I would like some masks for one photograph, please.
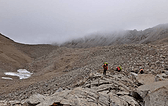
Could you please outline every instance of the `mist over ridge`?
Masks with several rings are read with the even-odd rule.
[[[161,25],[154,26],[154,27],[143,30],[137,31],[136,29],[132,30],[121,30],[110,32],[98,32],[87,35],[84,37],[79,38],[69,41],[66,42],[61,45],[61,46],[74,47],[87,47],[104,46],[112,45],[125,44],[140,44],[153,43],[158,40],[168,37],[168,24],[159,24]]]
[[[37,1],[31,0],[27,1],[17,0],[15,1],[1,0],[0,5],[1,9],[0,12],[2,15],[0,18],[0,33],[5,35],[17,42],[27,44],[50,44],[55,42],[62,43],[73,39],[80,38],[91,33],[99,31],[111,31],[120,29],[129,30],[137,29],[138,30],[143,30],[154,26],[160,24],[168,22],[168,18],[166,18],[168,15],[167,7],[168,1],[166,0],[126,0],[128,1],[122,0],[91,0],[93,1],[87,0],[81,0],[83,1],[75,0],[70,0],[66,1],[60,0],[52,0],[48,1],[44,0],[35,0]]]

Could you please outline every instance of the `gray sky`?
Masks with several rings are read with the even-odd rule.
[[[62,42],[71,39],[80,37],[94,32],[101,31],[109,31],[121,29],[127,30],[128,29],[133,29],[142,30],[160,24],[168,23],[168,0],[0,0],[0,33],[1,33],[9,37],[15,41],[23,43],[29,43],[33,44],[58,42]]]

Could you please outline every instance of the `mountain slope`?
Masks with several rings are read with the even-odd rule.
[[[20,81],[14,80],[15,82],[10,83],[6,88],[4,83],[0,89],[0,99],[8,98],[23,99],[28,97],[32,94],[36,93],[45,94],[52,94],[57,91],[60,87],[71,88],[73,84],[80,80],[85,78],[92,72],[98,72],[102,73],[103,69],[102,68],[102,63],[106,60],[109,64],[109,68],[108,73],[115,72],[115,68],[120,65],[122,66],[124,72],[138,72],[142,67],[145,71],[145,75],[150,73],[154,75],[158,74],[162,71],[167,70],[168,58],[168,52],[167,44],[152,45],[150,44],[133,44],[129,45],[109,46],[100,47],[86,48],[71,48],[61,47],[45,56],[43,56],[35,60],[25,68],[34,73],[29,79]],[[9,93],[10,91],[11,95],[5,95]],[[22,94],[21,96],[17,96],[17,94]],[[4,90],[5,87],[6,93]],[[17,92],[16,94],[13,92]]]
[[[58,49],[58,46],[54,45],[44,44],[32,45],[24,44],[16,43],[15,46],[17,49],[23,52],[30,57],[34,59],[36,59],[42,56],[47,55],[54,50]]]
[[[162,24],[157,26],[156,26],[152,28],[147,29],[142,32],[145,34],[142,34],[146,36],[146,38],[139,42],[142,43],[152,43],[158,40],[164,39],[168,37],[168,24]]]
[[[103,70],[102,67],[103,62],[108,61],[109,65],[108,75],[114,76],[117,75],[119,79],[126,77],[130,79],[128,75],[133,72],[137,73],[142,67],[146,74],[152,74],[154,77],[164,71],[165,73],[168,69],[168,43],[166,39],[161,39],[156,41],[155,45],[150,43],[146,44],[138,44],[142,40],[147,41],[150,37],[149,35],[153,36],[152,30],[150,28],[145,32],[149,34],[148,36],[143,36],[144,32],[135,30],[126,32],[117,32],[113,35],[121,35],[121,37],[108,39],[109,38],[104,37],[97,39],[91,38],[93,39],[81,39],[81,41],[73,42],[74,47],[88,47],[90,48],[71,48],[54,46],[46,45],[26,45],[17,43],[1,35],[2,40],[0,45],[2,53],[0,55],[7,55],[0,59],[4,59],[2,62],[7,60],[6,64],[0,63],[2,67],[3,71],[8,71],[9,70],[4,68],[21,68],[17,66],[9,66],[11,61],[7,61],[10,56],[13,56],[16,62],[16,63],[28,58],[30,58],[30,62],[28,61],[24,64],[20,63],[22,67],[33,73],[33,74],[29,79],[21,80],[17,78],[13,78],[13,80],[0,80],[0,100],[10,99],[13,100],[22,100],[27,98],[34,94],[38,93],[43,94],[47,94],[51,95],[61,88],[66,89],[73,89],[74,85],[79,86],[81,79],[87,79],[91,72],[92,73],[97,72],[101,74]],[[116,67],[121,65],[123,69],[121,73],[115,71]],[[119,86],[114,88],[114,90],[118,90],[119,87],[123,92],[123,89]],[[109,41],[107,44],[111,46],[103,46],[101,45],[106,45],[105,41]],[[124,80],[122,86],[130,86],[130,85],[126,85]],[[128,42],[131,44],[124,44],[122,42]],[[131,86],[136,89],[137,86],[131,85]],[[18,56],[20,60],[15,59]],[[99,46],[101,47],[91,47],[92,46]],[[6,39],[6,43],[2,41]],[[112,40],[117,42],[109,42]],[[125,39],[126,40],[122,39],[123,35]],[[88,46],[86,42],[90,43]],[[101,75],[103,79],[106,78]],[[117,44],[123,44],[123,45],[116,45]],[[167,36],[165,32],[164,36]],[[0,74],[2,77],[3,73]],[[125,34],[128,36],[124,36]],[[133,44],[136,42],[137,44]],[[107,85],[107,83],[104,84]]]
[[[52,51],[58,48],[58,46],[48,45],[47,44],[35,45],[22,44],[15,42],[9,38],[1,34],[0,35],[0,70],[12,71],[16,71],[16,69],[24,67],[27,63],[30,63],[35,59],[44,55],[46,55]]]
[[[0,72],[7,70],[5,71],[13,71],[15,70],[16,72],[16,68],[20,68],[24,66],[27,63],[32,62],[32,58],[28,56],[21,51],[16,48],[15,46],[15,42],[12,40],[8,38],[1,34],[0,35],[0,70],[1,70]]]
[[[86,48],[87,47],[104,46],[112,45],[125,44],[140,44],[153,43],[158,41],[156,40],[159,40],[164,39],[168,37],[168,24],[163,24],[156,26],[152,28],[147,29],[143,31],[131,30],[122,31],[118,31],[110,33],[100,33],[92,34],[84,38],[77,39],[69,42],[67,42],[61,45],[61,46],[68,47],[82,47]]]

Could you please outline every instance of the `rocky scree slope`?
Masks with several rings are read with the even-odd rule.
[[[1,93],[0,99],[2,100],[6,99],[11,100],[23,100],[30,97],[33,94],[39,93],[44,95],[46,94],[51,95],[55,93],[59,88],[65,89],[72,90],[78,81],[83,79],[87,79],[90,73],[98,72],[102,73],[102,63],[105,61],[109,62],[109,73],[113,72],[118,65],[122,66],[124,72],[120,79],[126,77],[130,80],[133,81],[129,76],[130,72],[138,73],[139,69],[143,68],[146,74],[151,74],[155,75],[159,74],[168,70],[168,44],[151,45],[153,44],[128,44],[130,45],[107,46],[102,47],[86,48],[84,49],[80,48],[76,48],[72,49],[72,48],[61,47],[45,56],[43,56],[37,59],[32,63],[27,66],[27,69],[35,73],[32,78],[38,77],[37,83],[34,83],[26,87],[21,88],[14,90],[9,93]],[[130,88],[127,88],[127,92],[132,90],[140,85],[136,82],[134,83],[129,83],[135,85]],[[116,74],[120,76],[120,72]],[[127,86],[126,84],[121,86]],[[31,80],[29,78],[27,81]],[[122,90],[120,91],[126,91]],[[127,83],[122,83],[125,84]]]

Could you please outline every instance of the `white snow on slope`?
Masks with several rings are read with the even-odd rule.
[[[25,69],[21,69],[17,70],[17,72],[6,72],[3,74],[10,76],[16,76],[20,78],[18,79],[26,79],[30,77],[32,77],[30,76],[34,73],[31,73]],[[2,79],[7,79],[6,77],[2,77]],[[11,78],[8,77],[9,80]]]

